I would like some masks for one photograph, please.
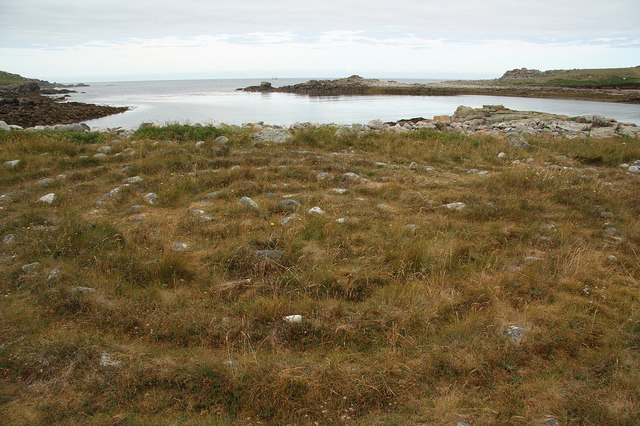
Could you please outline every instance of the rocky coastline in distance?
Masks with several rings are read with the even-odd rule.
[[[460,80],[423,84],[411,84],[373,79],[368,79],[355,75],[345,78],[329,80],[311,80],[305,83],[279,87],[274,87],[270,82],[264,82],[259,85],[237,89],[246,92],[269,93],[273,92],[303,94],[317,96],[362,95],[401,95],[424,96],[485,95],[522,97],[577,99],[629,103],[640,103],[640,66],[631,68],[591,70],[567,70],[547,71],[529,70],[525,68],[508,71],[500,78],[488,80]]]

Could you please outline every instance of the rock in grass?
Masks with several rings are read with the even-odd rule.
[[[3,239],[3,243],[7,245],[11,244],[14,242],[15,238],[14,234],[6,234]]]
[[[285,142],[293,136],[287,129],[283,129],[266,128],[258,132],[251,134],[250,137],[254,140],[258,142],[266,142],[281,143]]]
[[[283,320],[289,323],[293,324],[297,324],[302,322],[302,316],[300,315],[288,315],[283,318]]]
[[[195,146],[196,148],[200,148],[200,147],[204,146],[205,142],[206,141],[199,141],[197,142],[196,142]]]
[[[466,208],[466,204],[461,202],[453,202],[445,205],[446,208],[451,210],[455,210],[459,211],[465,208]]]
[[[640,167],[635,165],[631,165],[633,166],[629,166],[628,171],[628,172],[633,173],[640,173]]]
[[[108,146],[102,146],[97,149],[98,154],[99,153],[108,154],[112,152],[112,147]]]
[[[343,179],[345,182],[352,183],[356,183],[360,178],[360,176],[355,173],[351,172],[348,172],[343,174]]]
[[[221,144],[225,144],[229,142],[229,139],[225,136],[220,136],[214,139],[215,144],[216,143]]]
[[[512,325],[512,326],[507,327],[506,331],[505,329],[505,334],[512,340],[516,343],[519,343],[525,335],[526,331],[524,328]]]
[[[54,182],[54,179],[50,178],[43,178],[37,182],[37,185],[44,186],[45,186]]]
[[[95,290],[94,288],[78,286],[72,289],[72,292],[75,294],[90,294],[95,292]]]
[[[296,214],[292,214],[291,216],[284,218],[280,221],[281,224],[286,225],[290,223],[294,220],[296,219],[300,220],[300,216]]]
[[[213,220],[213,217],[209,215],[204,215],[200,216],[200,221],[204,222],[208,222]]]
[[[279,206],[284,207],[289,207],[296,208],[301,206],[302,205],[298,202],[294,200],[290,199],[286,199],[279,202]]]
[[[140,176],[134,176],[126,179],[126,182],[130,184],[135,184],[143,182],[144,179]]]
[[[13,169],[14,168],[22,161],[20,160],[10,160],[12,161],[7,161],[3,163],[2,167],[5,168]]]
[[[497,158],[502,158],[506,157],[506,153],[504,152],[500,152],[497,156]]]
[[[337,223],[338,223],[342,224],[347,222],[347,219],[345,218],[339,218],[334,221]]]
[[[103,153],[98,153],[94,155],[93,158],[101,160],[99,159],[106,159],[107,157],[107,155]]]
[[[215,191],[210,193],[209,193],[204,196],[207,198],[216,198],[220,195],[221,191]]]
[[[11,127],[5,122],[4,121],[0,121],[0,130],[9,131],[11,131]]]
[[[173,245],[173,249],[177,251],[183,251],[187,249],[188,247],[189,246],[185,243],[174,243]]]
[[[283,255],[283,250],[256,250],[255,255],[257,259],[268,260],[279,260]]]
[[[50,273],[47,279],[47,281],[49,281],[57,279],[59,275],[60,269],[58,268],[54,268]]]
[[[157,202],[158,196],[156,193],[149,193],[145,195],[144,199],[151,204],[153,204]]]
[[[347,191],[349,190],[342,188],[333,188],[332,191],[338,194],[343,195],[349,192]]]
[[[508,145],[513,146],[519,148],[530,148],[530,146],[526,141],[519,133],[515,132],[511,132],[506,135],[506,138]]]
[[[323,180],[329,177],[329,173],[325,172],[321,172],[317,174],[316,179],[319,180]]]
[[[52,204],[56,197],[55,193],[49,193],[39,198],[40,203],[41,202],[44,202],[50,204]]]
[[[108,353],[104,352],[101,354],[100,365],[100,366],[105,367],[118,367],[122,364],[121,363],[120,361],[116,361],[111,359]]]
[[[204,215],[205,211],[198,209],[192,209],[191,212],[193,215],[198,216]]]
[[[22,266],[22,269],[23,273],[28,273],[39,267],[40,263],[38,262],[32,262],[34,263],[27,264]]]
[[[129,210],[129,214],[137,213],[141,211],[142,210],[142,206],[138,205],[133,205]]]
[[[250,198],[245,196],[244,196],[240,199],[239,203],[241,207],[248,208],[256,209],[259,207],[257,203]]]
[[[315,215],[321,215],[325,214],[325,211],[320,208],[319,206],[315,206],[308,211],[308,214]]]

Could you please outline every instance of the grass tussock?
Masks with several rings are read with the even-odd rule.
[[[1,132],[0,162],[21,159],[16,168],[0,168],[0,239],[0,360],[0,415],[10,424],[87,423],[308,424],[448,424],[464,419],[473,424],[542,423],[548,415],[566,424],[634,424],[639,422],[640,285],[638,176],[616,166],[640,159],[638,139],[571,140],[533,139],[529,151],[518,150],[493,137],[422,132],[334,137],[335,129],[302,130],[285,144],[255,144],[243,129],[171,125],[142,128],[132,138],[113,143],[115,136],[61,132]],[[510,325],[524,328],[524,337],[517,343],[505,334]],[[94,158],[99,146],[111,145],[107,158]],[[239,205],[242,196],[253,198],[257,207]],[[38,200],[47,193],[57,194],[51,205]],[[143,197],[150,192],[159,196],[153,204]],[[213,142],[221,134],[231,139],[228,143]],[[301,315],[301,322],[285,320],[290,315]],[[465,203],[459,211],[445,204]],[[325,213],[308,213],[316,205]]]

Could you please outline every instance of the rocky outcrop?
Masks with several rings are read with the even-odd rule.
[[[127,111],[128,107],[116,107],[75,102],[62,102],[64,98],[55,99],[44,95],[39,84],[34,82],[15,85],[0,86],[0,119],[10,125],[17,125],[23,127],[75,123]],[[45,93],[51,93],[52,89],[47,88]]]
[[[500,79],[500,80],[504,81],[513,80],[518,80],[529,79],[539,77],[543,75],[541,71],[533,69],[522,68],[520,69],[515,69],[506,71]]]

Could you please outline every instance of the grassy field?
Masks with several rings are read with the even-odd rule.
[[[32,81],[17,74],[7,73],[9,72],[0,71],[0,85],[9,84],[21,83],[25,83],[27,82]]]
[[[452,424],[463,419],[470,424],[558,424],[629,425],[640,423],[640,220],[640,177],[617,166],[640,159],[640,140],[624,138],[601,140],[530,139],[530,151],[510,147],[501,139],[430,132],[334,137],[335,129],[299,131],[285,144],[254,143],[245,129],[175,126],[141,129],[133,137],[113,142],[116,136],[57,132],[0,132],[0,161],[21,160],[14,168],[0,168],[0,239],[0,387],[0,424]],[[521,327],[525,333],[518,343],[505,334],[509,326]],[[244,195],[259,204],[255,209],[238,204]],[[111,146],[105,158],[94,158],[99,146]],[[57,194],[51,205],[38,199],[47,193]],[[443,206],[457,201],[466,205],[460,211]],[[144,199],[149,192],[158,194],[153,205]],[[281,200],[296,200],[301,206],[280,205]],[[298,323],[283,319],[289,315],[302,315]],[[318,205],[325,214],[307,213]],[[212,141],[225,134],[229,143]]]
[[[640,66],[623,68],[587,69],[561,70],[553,70],[545,72],[542,76],[523,80],[516,82],[505,81],[504,84],[514,84],[546,86],[557,87],[580,87],[584,88],[595,87],[616,87],[625,88],[625,86],[636,87],[640,86]]]

